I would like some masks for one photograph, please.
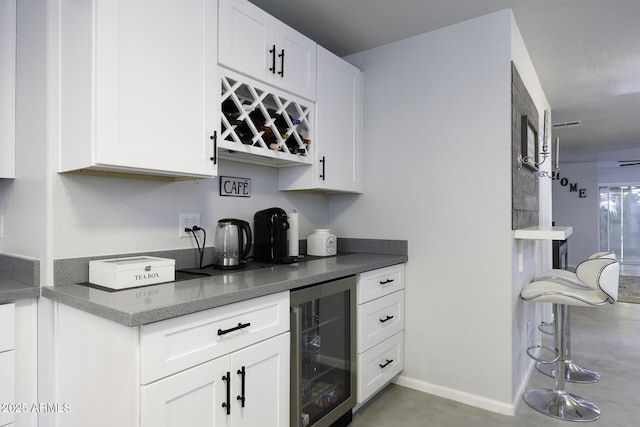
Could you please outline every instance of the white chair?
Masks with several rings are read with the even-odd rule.
[[[534,281],[541,280],[552,279],[565,280],[570,282],[575,285],[582,285],[581,281],[577,278],[576,273],[568,270],[560,269],[552,269],[544,272],[534,278]],[[614,252],[610,251],[599,251],[601,252],[596,252],[590,255],[587,259],[593,259],[600,258],[611,259],[615,260],[616,256]]]
[[[555,338],[557,353],[555,364],[556,373],[554,389],[532,389],[525,392],[524,397],[525,402],[534,409],[549,416],[560,419],[572,421],[592,421],[600,418],[600,410],[596,405],[574,394],[567,392],[565,388],[565,367],[566,343],[564,331],[564,322],[567,317],[565,313],[567,308],[574,305],[588,307],[593,307],[615,303],[618,297],[619,263],[615,260],[604,258],[588,259],[579,264],[576,270],[576,277],[580,280],[580,284],[572,285],[561,279],[544,279],[531,282],[523,288],[520,295],[523,300],[534,302],[553,302]]]
[[[566,353],[564,358],[565,362],[565,380],[570,382],[579,383],[592,383],[596,382],[600,379],[600,375],[595,371],[583,367],[573,362],[571,352],[571,324],[570,305],[565,308],[564,330]],[[544,272],[537,276],[533,281],[554,279],[561,281],[569,286],[588,286],[579,279],[576,273],[562,269],[553,269]],[[554,363],[537,362],[536,367],[541,373],[554,378],[556,370]],[[588,259],[604,258],[616,260],[615,252],[610,251],[602,251],[591,254]],[[541,328],[541,332],[549,333]]]

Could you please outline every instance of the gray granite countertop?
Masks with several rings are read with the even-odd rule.
[[[295,289],[375,269],[407,262],[408,256],[364,253],[354,253],[284,265],[276,265],[249,271],[239,271],[221,275],[201,277],[175,282],[116,291],[101,289],[85,284],[71,284],[42,288],[42,296],[56,301],[128,326],[137,326],[241,301],[283,291]]]
[[[7,278],[3,276],[0,276],[0,304],[12,302],[22,299],[39,297],[41,288],[28,285],[18,281]]]
[[[12,302],[23,299],[40,297],[40,289],[39,284],[40,278],[39,261],[35,259],[4,253],[0,253],[0,304]]]

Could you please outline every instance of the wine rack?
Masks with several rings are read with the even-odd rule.
[[[311,146],[313,134],[312,130],[313,104],[271,87],[234,74],[226,70],[221,75],[221,133],[218,141],[219,157],[248,162],[276,166],[284,166],[298,164],[312,164]]]

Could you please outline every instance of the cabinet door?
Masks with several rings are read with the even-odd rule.
[[[275,44],[274,28],[275,18],[245,0],[219,0],[219,33],[220,37],[219,54],[219,63],[237,71],[244,73],[264,81],[270,82],[275,74],[277,55]]]
[[[399,291],[367,303],[358,305],[357,309],[358,329],[357,339],[358,343],[358,352],[361,353],[404,329],[404,291]]]
[[[141,326],[140,331],[141,383],[146,384],[224,355],[285,332],[289,330],[289,291],[264,296]]]
[[[360,70],[323,48],[318,47],[318,84],[317,117],[318,160],[324,160],[318,177],[319,187],[331,190],[338,190],[356,192],[362,192],[362,74]]]
[[[279,190],[325,190],[329,192],[363,193],[362,176],[362,72],[355,67],[320,46],[317,46],[317,89],[315,134],[317,142],[312,146],[315,151],[315,163],[312,168],[295,167],[279,169]]]
[[[0,0],[0,63],[3,63],[0,67],[0,178],[15,178],[15,81],[16,59],[16,0]]]
[[[358,402],[363,402],[380,389],[402,371],[404,365],[403,360],[404,353],[403,348],[403,331],[396,334],[365,352],[358,355]]]
[[[275,77],[281,87],[300,96],[302,96],[311,100],[316,100],[317,50],[317,43],[299,33],[293,29],[281,23],[277,28],[276,45],[277,49],[276,62],[276,72]]]
[[[219,90],[216,73],[217,43],[217,2],[213,0],[170,0],[159,2],[154,0],[96,1],[92,11],[89,3],[62,0],[61,5],[61,102],[62,135],[61,171],[89,167],[101,169],[190,176],[211,176],[216,174],[212,136],[219,125]]]
[[[311,100],[316,99],[316,43],[278,20],[246,0],[220,0],[219,19],[219,36],[220,40],[219,63],[234,70]]]
[[[225,356],[203,364],[142,387],[141,396],[141,427],[210,427],[231,426],[230,419],[223,404],[227,405],[227,383],[223,378],[229,371],[229,356]]]
[[[405,283],[404,264],[398,264],[364,272],[357,275],[357,291],[358,305],[374,299],[379,298],[405,288]]]
[[[15,349],[15,303],[9,303],[7,304],[0,304],[0,325],[2,325],[0,332],[0,352],[2,352]]]
[[[10,351],[0,352],[0,403],[7,404],[17,404],[15,397],[15,364],[14,362],[15,354],[14,350]],[[0,411],[0,426],[4,426],[4,425],[14,421],[14,411],[9,410],[7,411]]]
[[[232,378],[235,373],[232,383],[233,388],[232,399],[232,418],[234,427],[276,427],[289,426],[290,348],[290,333],[286,333],[231,354]]]

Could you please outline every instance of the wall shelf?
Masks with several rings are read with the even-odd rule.
[[[514,239],[537,240],[566,240],[572,233],[574,229],[570,226],[535,226],[514,230]]]
[[[524,268],[523,253],[523,242],[526,240],[532,240],[536,241],[545,240],[566,240],[572,233],[574,229],[570,226],[535,226],[514,230],[514,238],[518,240],[518,264],[519,272],[522,272]]]

